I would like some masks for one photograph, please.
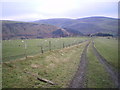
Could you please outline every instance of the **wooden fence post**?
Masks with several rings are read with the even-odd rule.
[[[43,54],[44,53],[43,48],[41,45],[41,53]]]
[[[49,51],[51,51],[51,41],[49,41]]]
[[[24,43],[25,51],[25,57],[27,60],[27,43],[25,39]]]
[[[64,41],[63,44],[63,49],[65,46],[64,45]]]

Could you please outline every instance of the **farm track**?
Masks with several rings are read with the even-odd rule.
[[[85,88],[87,84],[86,83],[86,78],[87,66],[88,62],[86,52],[87,54],[87,48],[90,42],[88,42],[83,51],[80,59],[80,63],[78,67],[78,69],[76,73],[70,83],[69,88]]]
[[[120,89],[120,84],[118,82],[118,73],[115,69],[115,68],[110,65],[107,61],[97,50],[94,45],[94,42],[92,42],[92,46],[94,53],[99,61],[104,67],[109,74],[112,80],[116,87],[117,89],[119,87]]]

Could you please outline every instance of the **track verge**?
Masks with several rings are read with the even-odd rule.
[[[87,66],[88,62],[86,52],[87,52],[87,48],[90,42],[90,40],[85,47],[83,51],[80,59],[80,63],[78,67],[78,69],[76,73],[70,83],[69,88],[85,88],[86,86],[86,78]]]
[[[115,68],[110,65],[107,61],[97,50],[94,45],[94,42],[92,42],[92,46],[94,53],[99,61],[104,67],[109,74],[112,80],[115,85],[115,86],[120,88],[120,86],[118,82],[118,73],[115,69]]]

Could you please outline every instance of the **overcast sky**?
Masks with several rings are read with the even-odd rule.
[[[73,19],[86,17],[95,16],[103,16],[117,18],[118,16],[118,1],[120,0],[1,0],[0,3],[1,5],[2,3],[2,18],[0,15],[0,19],[8,20],[25,21],[33,21],[41,19],[58,18],[73,18]]]

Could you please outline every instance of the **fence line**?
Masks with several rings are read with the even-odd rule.
[[[26,58],[27,60],[28,55],[33,55],[34,53],[34,55],[39,53],[42,54],[47,51],[55,50],[56,49],[60,49],[68,47],[79,44],[88,40],[84,40],[82,41],[78,41],[70,43],[65,43],[63,40],[62,43],[60,46],[61,47],[56,47],[58,46],[51,43],[53,42],[49,41],[48,44],[50,45],[43,47],[43,45],[37,46],[36,47],[40,47],[39,51],[33,53],[27,52],[28,50],[28,46],[26,42],[25,41],[24,49],[24,53],[22,54],[17,55],[13,56],[11,56],[3,57],[3,62],[9,60],[7,59],[12,60],[13,60],[21,58]],[[36,46],[32,46],[34,47]]]

